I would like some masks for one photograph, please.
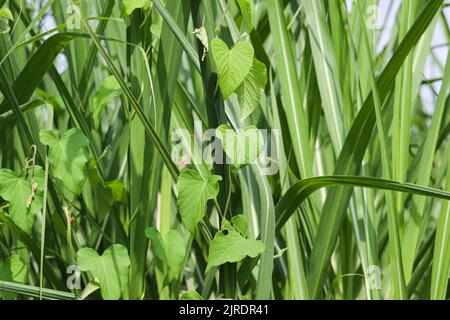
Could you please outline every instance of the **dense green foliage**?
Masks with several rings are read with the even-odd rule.
[[[450,106],[449,4],[441,0],[73,0],[0,0],[0,299],[447,299],[450,267]]]

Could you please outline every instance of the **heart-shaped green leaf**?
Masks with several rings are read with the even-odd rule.
[[[1,9],[0,10],[0,18],[4,18],[11,21],[14,21],[14,18],[11,12],[8,8],[3,8]]]
[[[219,185],[218,181],[222,180],[222,177],[213,175],[208,177],[201,177],[196,171],[190,170],[185,170],[180,176],[177,185],[178,193],[178,205],[181,217],[184,224],[192,234],[194,234],[197,223],[201,221],[206,213],[207,205],[207,201],[216,198],[219,192]]]
[[[241,233],[236,230],[227,220],[225,222],[221,230],[217,232],[209,248],[208,263],[205,272],[208,272],[212,267],[221,265],[228,262],[237,262],[242,260],[247,256],[254,258],[266,250],[263,242],[259,240],[253,240],[244,238]]]
[[[60,180],[67,189],[69,191],[77,195],[81,193],[82,183],[86,175],[86,164],[88,160],[88,147],[89,142],[80,129],[76,128],[67,131],[61,138],[55,131],[47,130],[40,131],[40,138],[41,142],[49,147],[49,152],[48,156],[51,167],[51,171],[52,175]]]
[[[252,113],[259,104],[261,97],[267,82],[267,75],[266,66],[262,63],[254,58],[252,66],[249,73],[242,83],[236,91],[237,92],[241,110],[241,119],[244,120]]]
[[[221,141],[225,152],[230,159],[229,160],[230,164],[236,169],[240,169],[254,162],[260,155],[265,145],[264,138],[259,129],[254,126],[250,126],[237,133],[227,125],[222,125],[217,128],[216,133],[217,136]]]
[[[36,213],[38,213],[42,208],[42,201],[44,172],[42,168],[36,166],[33,171],[34,171],[32,179],[16,175],[15,173],[8,169],[0,169],[0,196],[9,203],[7,210],[13,222],[24,231],[30,235],[34,222]]]
[[[128,275],[130,262],[127,249],[124,245],[114,244],[107,249],[101,256],[94,250],[90,248],[83,248],[78,251],[77,256],[78,265],[81,271],[91,272],[100,285],[102,297],[106,300],[119,300],[128,283]]]
[[[229,49],[227,45],[220,39],[214,39],[211,44],[211,47],[214,59],[218,69],[218,79],[220,88],[224,99],[228,98],[242,83],[247,76],[252,66],[254,55],[254,49],[250,43],[242,43],[236,44],[233,48]]]
[[[177,279],[179,274],[182,269],[184,260],[186,254],[187,242],[177,230],[171,230],[164,236],[164,240],[166,248],[167,264],[169,268],[168,275],[169,281]]]

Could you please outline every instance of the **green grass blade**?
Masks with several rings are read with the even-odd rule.
[[[393,191],[424,196],[441,198],[446,200],[450,199],[450,193],[448,192],[407,183],[400,183],[395,181],[371,177],[349,176],[326,176],[324,177],[319,177],[302,180],[294,184],[281,199],[276,206],[277,226],[277,231],[281,228],[297,208],[309,195],[322,188],[326,188],[340,186],[358,187]]]
[[[393,273],[393,298],[405,299],[407,294],[402,259],[399,226],[395,204],[395,194],[389,191],[386,196],[388,205],[387,212],[388,218],[389,248]],[[389,161],[389,156],[387,134],[384,123],[382,113],[382,106],[381,101],[376,84],[374,67],[371,59],[369,66],[369,79],[370,87],[372,91],[374,99],[374,106],[376,118],[376,124],[379,137],[382,161],[382,172],[388,179],[392,179],[392,168]],[[365,25],[363,27],[363,41],[368,52],[371,52],[367,30]],[[361,19],[364,19],[361,6],[359,8]]]
[[[154,142],[166,165],[170,172],[173,179],[177,181],[179,173],[177,166],[173,162],[169,152],[166,148],[164,143],[157,134],[157,132],[140,107],[135,97],[127,85],[125,80],[118,70],[113,61],[100,42],[99,38],[95,34],[89,25],[83,20],[81,20],[84,27],[86,29],[100,53],[105,60],[113,75],[116,77],[130,104],[144,126],[147,134],[152,141]]]
[[[329,263],[343,217],[351,196],[351,189],[347,188],[332,189],[328,194],[327,199],[323,208],[316,241],[310,259],[310,268],[311,272],[308,277],[309,287],[313,297],[319,296],[326,269]],[[336,165],[335,174],[342,175],[357,174],[360,169],[362,160],[370,138],[368,132],[372,131],[375,124],[373,109],[373,99],[371,95],[365,102],[348,135]],[[377,84],[382,101],[387,98],[394,80],[404,60],[425,31],[442,5],[440,0],[431,0],[427,4],[396,51],[394,55],[378,79]]]
[[[19,294],[24,296],[38,298],[42,295],[42,299],[51,300],[75,300],[76,298],[72,293],[61,291],[43,288],[42,290],[38,287],[3,281],[0,280],[0,290],[13,293]]]
[[[337,68],[337,63],[331,38],[325,18],[325,12],[322,1],[312,0],[306,0],[304,3],[305,14],[309,28],[309,38],[311,45],[316,72],[318,80],[325,117],[330,135],[336,154],[339,154],[344,142],[343,113],[343,102],[342,91]]]
[[[274,46],[277,64],[276,69],[280,80],[281,90],[281,97],[283,102],[283,106],[288,121],[289,131],[290,132],[296,161],[301,174],[304,178],[313,177],[312,164],[312,153],[309,147],[310,143],[307,128],[309,128],[308,120],[302,103],[300,85],[295,71],[296,67],[292,43],[287,29],[282,6],[280,0],[268,0],[268,5],[269,19],[274,42]]]
[[[438,97],[429,129],[423,143],[423,148],[421,151],[418,164],[416,171],[417,178],[415,183],[423,185],[427,185],[430,180],[435,156],[435,151],[438,144],[439,132],[444,119],[444,115],[446,106],[446,100],[448,99],[450,87],[450,58],[447,58],[441,90]],[[425,211],[426,199],[414,197],[415,209],[413,206],[411,214],[415,217],[410,221],[406,227],[405,233],[404,246],[409,248],[409,255],[405,256],[406,265],[405,266],[405,271],[411,274],[414,261],[419,244],[419,238],[421,231],[422,223],[428,216]]]
[[[198,55],[195,50],[191,44],[188,40],[183,32],[175,21],[171,14],[167,10],[161,3],[159,0],[151,0],[155,6],[158,11],[161,15],[166,23],[172,31],[180,43],[197,70],[197,71],[201,72]]]

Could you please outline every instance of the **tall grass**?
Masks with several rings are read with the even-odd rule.
[[[0,0],[0,299],[371,299],[448,299],[450,218],[450,118],[449,3],[441,0],[160,0],[134,1],[48,0],[44,1]],[[203,132],[211,132],[216,138],[201,142]],[[221,153],[228,161],[206,161]]]

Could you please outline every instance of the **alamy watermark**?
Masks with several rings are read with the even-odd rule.
[[[81,12],[80,7],[74,4],[70,4],[67,8],[66,12],[68,16],[66,24],[68,30],[80,30],[81,28]]]
[[[69,265],[66,270],[66,275],[67,273],[68,277],[66,281],[66,287],[70,290],[81,290],[81,272],[80,268],[76,265]]]
[[[375,265],[371,265],[367,267],[366,281],[368,289],[373,290],[381,290],[382,283],[381,282],[381,270],[379,266]]]

